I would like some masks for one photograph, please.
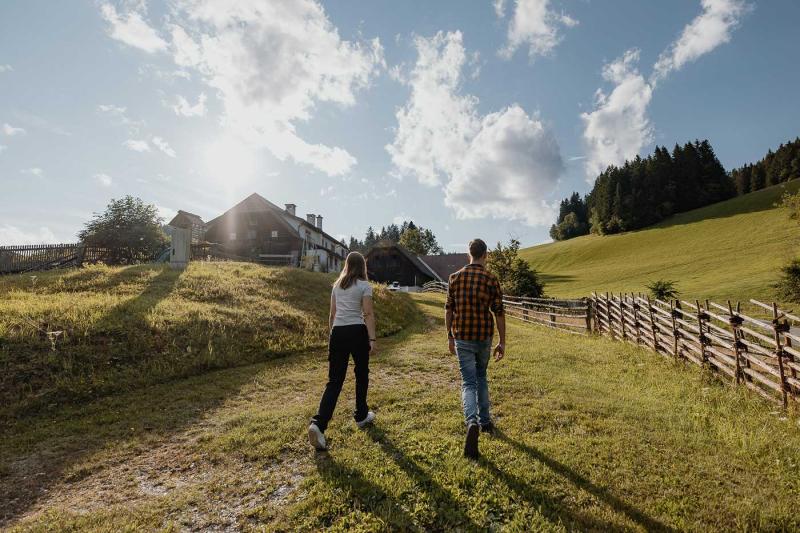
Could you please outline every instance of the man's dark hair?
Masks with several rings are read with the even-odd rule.
[[[469,255],[474,259],[479,259],[485,255],[487,251],[487,246],[485,242],[481,239],[474,239],[469,242]]]

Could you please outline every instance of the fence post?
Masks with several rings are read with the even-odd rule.
[[[589,298],[586,302],[585,318],[586,326],[587,333],[591,334],[593,331],[593,319],[594,315],[593,308],[594,308],[593,299]]]
[[[789,387],[789,392],[791,393],[793,400],[797,401],[797,394],[798,390],[796,386],[794,385]],[[793,347],[791,338],[785,335],[784,340],[784,346],[789,348]],[[795,361],[794,355],[784,350],[784,353],[787,358],[788,359],[793,362]],[[792,367],[791,365],[790,370],[793,379],[797,380],[797,373],[793,365]]]
[[[742,375],[740,349],[741,347],[739,326],[741,325],[742,321],[741,317],[735,316],[732,307],[730,300],[727,300],[727,303],[729,311],[729,321],[734,337],[733,342],[735,361],[735,383],[736,385],[740,384]]]
[[[672,300],[670,304],[671,314],[671,318],[673,333],[673,355],[677,360],[679,357],[679,342],[680,334],[679,330],[677,326],[676,317],[676,307],[680,309],[680,303],[676,300]]]
[[[620,321],[622,339],[625,340],[627,339],[627,335],[625,325],[624,309],[623,300],[623,293],[620,293],[618,300],[618,306]],[[613,298],[613,292],[612,295]]]
[[[704,365],[708,362],[708,358],[705,347],[707,338],[705,334],[704,335],[703,322],[704,313],[699,304],[699,300],[695,300],[696,310],[696,314],[698,322],[699,334],[699,339],[701,354],[701,361]]]
[[[632,292],[631,296],[632,302],[631,306],[633,313],[634,321],[634,325],[637,345],[641,344],[641,335],[639,321],[639,315],[638,311],[639,305],[635,297]]]
[[[653,340],[653,346],[655,351],[659,353],[659,347],[660,345],[658,337],[652,304],[649,295],[646,298],[646,299],[651,326],[651,333]]]
[[[779,320],[779,316],[777,308],[777,304],[773,301],[773,318],[772,322],[774,333],[774,338],[776,346],[775,353],[778,360],[778,364],[780,376],[783,406],[784,408],[788,408],[787,385],[783,361],[783,350],[780,335],[788,329],[788,323],[781,323]]]

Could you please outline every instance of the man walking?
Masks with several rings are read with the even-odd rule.
[[[504,357],[506,328],[501,289],[497,278],[486,270],[487,246],[482,239],[474,239],[469,244],[470,264],[450,276],[446,306],[446,322],[450,352],[458,357],[462,381],[462,403],[467,429],[464,450],[464,457],[478,459],[478,441],[480,432],[493,433],[494,427],[491,419],[487,375],[487,371],[491,350],[494,327],[493,314],[497,324],[499,342],[493,350],[497,362]]]

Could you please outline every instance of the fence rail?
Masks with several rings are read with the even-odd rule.
[[[706,300],[702,302],[681,300],[666,302],[641,295],[627,294],[591,294],[593,330],[613,338],[645,346],[663,355],[679,360],[684,360],[723,374],[735,385],[743,385],[768,400],[778,402],[787,407],[790,401],[796,405],[800,395],[800,334],[792,331],[792,324],[800,324],[800,318],[778,307],[776,303],[768,304],[752,299],[750,303],[765,314],[764,319],[742,314],[740,304],[733,305],[729,300],[725,305]]]
[[[503,300],[505,312],[508,316],[530,324],[543,326],[574,334],[586,335],[591,331],[590,306],[586,299],[560,299],[504,296]],[[432,281],[423,285],[422,292],[447,293],[448,283]]]

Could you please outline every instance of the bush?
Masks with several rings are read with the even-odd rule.
[[[646,286],[649,291],[652,298],[667,301],[678,298],[679,293],[676,287],[676,282],[669,280],[656,280]]]
[[[518,257],[519,241],[512,239],[506,248],[500,242],[495,249],[488,253],[487,268],[497,276],[504,293],[513,296],[541,297],[544,293],[544,285],[537,273],[526,261]]]
[[[800,259],[794,259],[781,268],[782,276],[776,287],[779,299],[794,302],[800,302]]]

